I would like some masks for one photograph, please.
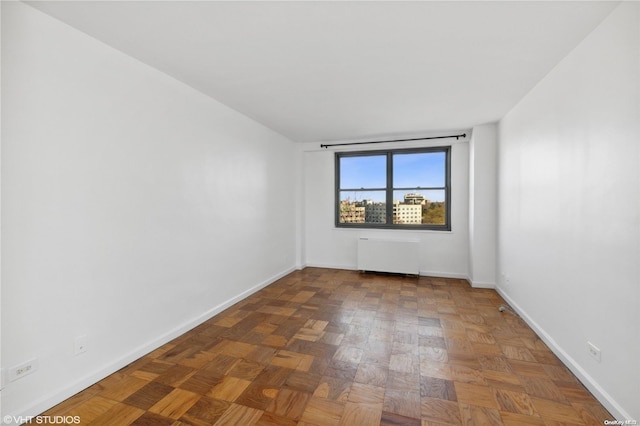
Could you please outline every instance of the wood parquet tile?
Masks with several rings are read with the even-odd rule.
[[[465,280],[368,274],[351,271],[309,268],[290,274],[165,345],[157,349],[43,414],[80,416],[82,425],[150,425],[157,426],[254,425],[313,426],[336,425],[398,425],[417,426],[446,425],[600,425],[613,418],[521,319],[510,313],[497,311],[504,302],[494,290],[471,288]]]

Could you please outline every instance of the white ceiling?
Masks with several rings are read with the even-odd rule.
[[[162,71],[298,142],[366,139],[376,137],[418,135],[440,131],[459,130],[500,119],[616,6],[618,2],[572,1],[496,1],[412,1],[343,2],[339,1],[302,2],[132,1],[38,1],[29,4]]]

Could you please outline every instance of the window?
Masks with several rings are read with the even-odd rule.
[[[335,157],[336,171],[335,221],[337,227],[450,230],[450,147],[358,152],[338,152]]]

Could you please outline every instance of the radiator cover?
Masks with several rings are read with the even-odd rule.
[[[420,245],[419,241],[415,240],[391,240],[367,238],[359,238],[357,246],[357,269],[363,271],[367,271],[397,273],[419,275]]]

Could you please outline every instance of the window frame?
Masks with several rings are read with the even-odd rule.
[[[334,164],[335,173],[334,192],[334,204],[335,228],[368,229],[389,229],[420,230],[451,231],[451,145],[423,148],[403,148],[379,150],[353,151],[339,151],[335,153]],[[445,153],[445,187],[419,187],[415,188],[393,187],[393,156],[397,154],[419,154],[423,153]],[[444,190],[445,196],[445,224],[393,224],[393,191],[418,190],[422,191],[435,190]],[[341,191],[385,191],[386,215],[386,223],[366,223],[340,222],[340,195]],[[386,186],[382,188],[340,188],[340,158],[351,157],[380,156],[386,156]]]

